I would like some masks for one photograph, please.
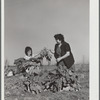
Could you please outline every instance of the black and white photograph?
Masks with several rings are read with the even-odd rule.
[[[92,68],[90,65],[90,27],[90,22],[89,24],[90,18],[90,0],[4,0],[4,61],[4,73],[3,71],[4,79],[4,100],[90,100],[90,68]]]

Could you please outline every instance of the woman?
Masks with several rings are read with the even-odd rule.
[[[24,58],[26,61],[25,65],[26,64],[27,66],[31,66],[30,67],[26,69],[26,72],[30,74],[35,73],[39,73],[40,71],[39,67],[38,67],[37,63],[30,61],[33,59],[35,62],[37,59],[38,58],[34,58],[34,56],[32,52],[32,48],[28,46],[25,48],[25,56]],[[27,63],[27,61],[28,61],[28,62]]]
[[[32,52],[32,48],[28,46],[25,48],[25,58],[24,56],[25,60],[29,60],[30,58],[34,57],[34,54]]]

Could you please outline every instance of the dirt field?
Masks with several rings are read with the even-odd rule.
[[[79,91],[65,91],[53,93],[49,91],[46,91],[36,95],[37,94],[33,94],[23,91],[23,87],[24,88],[21,83],[21,77],[20,75],[16,76],[9,77],[5,77],[5,100],[89,100],[89,65],[86,64],[86,65],[77,64],[76,67],[76,73],[77,73],[79,77],[79,81],[81,86],[81,90]],[[45,69],[50,70],[56,68],[53,66],[43,66]]]

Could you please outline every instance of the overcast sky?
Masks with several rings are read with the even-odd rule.
[[[39,51],[45,47],[46,47],[53,50],[54,48],[55,43],[54,36],[57,33],[61,33],[64,35],[65,39],[65,41],[69,43],[75,59],[76,63],[82,62],[83,56],[86,63],[89,61],[89,0],[5,0],[4,10],[5,12],[5,30],[4,38],[5,60],[7,59],[11,65],[12,63],[13,65],[14,60],[20,57],[24,57],[24,50],[26,46],[31,46],[33,50],[34,54],[39,53]],[[55,62],[53,58],[52,63],[54,63]]]

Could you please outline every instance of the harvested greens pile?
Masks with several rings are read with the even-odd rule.
[[[39,62],[39,59],[37,59],[33,58],[29,60],[25,60],[24,58],[20,58],[16,60],[15,60],[14,64],[16,64],[17,70],[15,71],[12,69],[8,70],[11,71],[12,71],[15,76],[19,74],[21,75],[20,81],[19,81],[15,84],[19,84],[17,83],[21,84],[22,88],[23,86],[23,91],[29,92],[33,94],[38,94],[42,92],[43,91],[50,91],[55,92],[60,91],[66,89],[69,91],[79,90],[78,77],[77,75],[70,76],[68,73],[67,77],[63,76],[57,69],[54,69],[50,71],[44,69],[36,63]]]

